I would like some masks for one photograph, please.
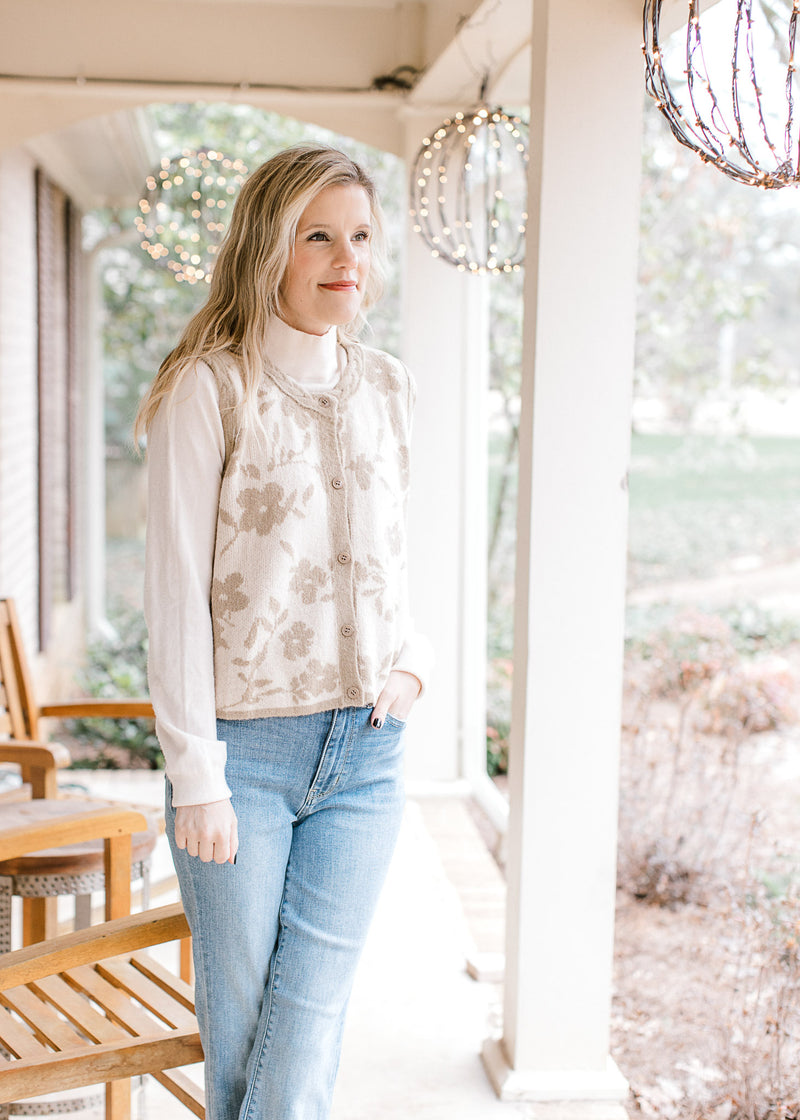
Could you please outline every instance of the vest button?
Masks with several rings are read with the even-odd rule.
[[[338,477],[336,477],[331,480],[331,484],[334,489],[341,489],[344,485],[344,480]]]
[[[349,637],[353,635],[355,631],[355,627],[349,624],[346,624],[341,627],[340,632],[344,637]]]
[[[360,689],[354,686],[350,686],[347,690],[346,694],[349,699],[354,700],[358,699],[360,695]]]
[[[343,551],[338,554],[337,559],[340,564],[347,564],[351,562],[351,557],[349,553]]]
[[[331,402],[329,398],[325,396],[319,396],[318,401],[319,405],[325,407],[329,406]]]

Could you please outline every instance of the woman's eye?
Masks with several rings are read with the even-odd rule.
[[[369,240],[369,233],[366,231],[360,231],[355,234],[353,239],[357,241],[365,241]]]
[[[327,240],[327,235],[322,231],[316,231],[309,236],[308,241],[322,241]]]

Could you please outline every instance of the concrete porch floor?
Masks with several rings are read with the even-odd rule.
[[[463,799],[444,789],[440,794],[410,795],[395,857],[363,957],[350,1005],[332,1120],[507,1120],[533,1116],[530,1106],[499,1102],[489,1084],[478,1055],[500,1001],[498,984],[472,980],[465,969],[467,959],[493,963],[503,944],[504,885]],[[143,805],[160,803],[162,776],[146,772],[83,772],[64,776],[100,796],[121,797]],[[156,1083],[150,1080],[136,1097],[134,1116],[137,1120],[184,1120],[191,1115]],[[175,897],[169,853],[162,837],[155,860],[153,905],[162,905]],[[198,1077],[201,1067],[189,1067],[186,1072]]]

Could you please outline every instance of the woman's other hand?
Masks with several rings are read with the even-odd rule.
[[[198,857],[202,862],[233,863],[238,847],[238,836],[237,819],[230,800],[225,800],[204,804],[177,807],[175,818],[175,840],[178,848],[186,850],[188,855]]]
[[[412,707],[422,688],[421,683],[417,677],[408,672],[400,670],[392,670],[387,681],[377,700],[371,716],[371,725],[377,728],[381,728],[387,712],[402,721],[407,720]]]

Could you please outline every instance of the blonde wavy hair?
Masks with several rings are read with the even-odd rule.
[[[386,255],[385,227],[375,184],[363,168],[337,149],[308,143],[283,150],[256,169],[243,184],[233,210],[231,221],[217,256],[206,303],[189,321],[175,348],[165,358],[140,407],[133,431],[137,443],[146,433],[161,404],[170,397],[198,360],[231,355],[242,382],[236,385],[241,423],[257,417],[257,394],[267,358],[264,347],[269,316],[281,313],[279,288],[293,252],[298,223],[307,206],[324,188],[350,183],[363,188],[369,200],[372,223],[370,238],[371,265],[361,307],[366,311],[382,294]],[[345,340],[354,340],[365,323],[361,310],[356,318],[338,331]]]

